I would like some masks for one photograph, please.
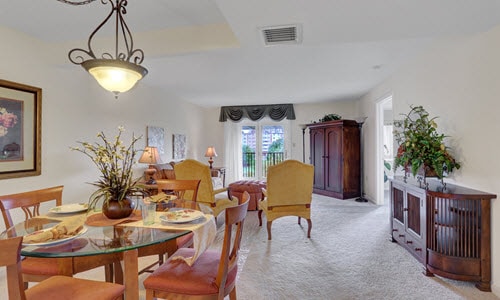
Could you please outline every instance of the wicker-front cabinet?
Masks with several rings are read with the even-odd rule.
[[[314,184],[313,189],[314,193],[325,195],[341,199],[346,199],[360,196],[360,131],[358,123],[353,120],[338,120],[307,125],[310,132],[310,162],[314,167]]]
[[[457,280],[476,282],[476,287],[483,291],[491,291],[491,248],[490,201],[497,196],[488,193],[450,184],[443,186],[438,180],[428,179],[426,185],[409,180],[391,179],[390,220],[392,241],[399,243],[404,247],[424,265],[424,274],[429,276],[437,275]]]

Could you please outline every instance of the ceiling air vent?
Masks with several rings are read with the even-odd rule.
[[[301,42],[301,29],[299,25],[287,25],[283,26],[277,26],[261,28],[263,35],[265,44],[267,45],[288,44],[292,43],[296,44]]]

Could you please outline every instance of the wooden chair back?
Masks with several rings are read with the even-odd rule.
[[[196,201],[198,190],[200,184],[200,180],[181,180],[175,179],[177,180],[158,180],[157,183],[158,189],[158,193],[168,191],[172,191],[176,194],[179,199],[182,199]],[[191,191],[191,193],[186,193],[186,191]]]
[[[249,194],[245,191],[248,195],[248,200],[238,206],[226,208],[225,213],[225,222],[224,237],[218,272],[216,279],[216,283],[218,287],[221,287],[219,291],[219,299],[223,299],[226,291],[230,291],[234,289],[235,281],[230,286],[226,286],[227,274],[237,267],[238,259],[238,254],[241,242],[244,221],[247,214]],[[233,226],[236,226],[236,229],[233,236]]]
[[[7,288],[8,294],[8,299],[11,300],[25,299],[24,288],[21,272],[20,258],[20,254],[22,239],[22,237],[14,237],[16,238],[0,239],[0,266],[6,267]]]
[[[30,191],[8,195],[0,196],[0,207],[6,228],[12,227],[14,223],[11,216],[10,209],[21,208],[25,215],[25,220],[35,217],[40,215],[40,205],[45,202],[51,201],[55,201],[55,206],[59,206],[62,205],[62,198],[63,186],[57,186],[48,188]]]

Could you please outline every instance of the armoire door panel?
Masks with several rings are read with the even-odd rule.
[[[324,175],[324,168],[325,170],[324,163],[324,130],[311,130],[310,134],[311,138],[311,164],[315,165],[314,174],[314,181],[313,188],[324,189],[325,185]]]
[[[337,150],[342,146],[342,127],[334,127],[325,129],[325,136],[326,146],[325,150],[327,166],[328,166],[325,171],[325,189],[331,191],[341,193],[343,188],[342,181],[337,179],[342,178],[343,164],[343,156],[342,152]]]

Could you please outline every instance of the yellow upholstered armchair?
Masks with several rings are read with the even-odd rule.
[[[271,240],[271,227],[272,221],[278,218],[286,216],[298,216],[298,224],[302,218],[306,219],[308,223],[308,229],[307,236],[309,239],[312,225],[310,214],[310,207],[312,199],[313,182],[314,166],[295,160],[286,160],[286,161],[268,168],[267,177],[267,189],[263,189],[264,199],[258,203],[258,209],[259,225],[262,226],[262,212],[264,212],[267,218],[267,222],[268,240]]]
[[[196,201],[209,206],[213,211],[216,218],[226,207],[233,207],[238,205],[238,198],[234,197],[228,198],[227,188],[214,189],[211,176],[211,172],[209,166],[192,159],[187,159],[174,165],[176,179],[185,180],[200,180]],[[190,191],[186,191],[185,196],[187,198],[191,197]]]

